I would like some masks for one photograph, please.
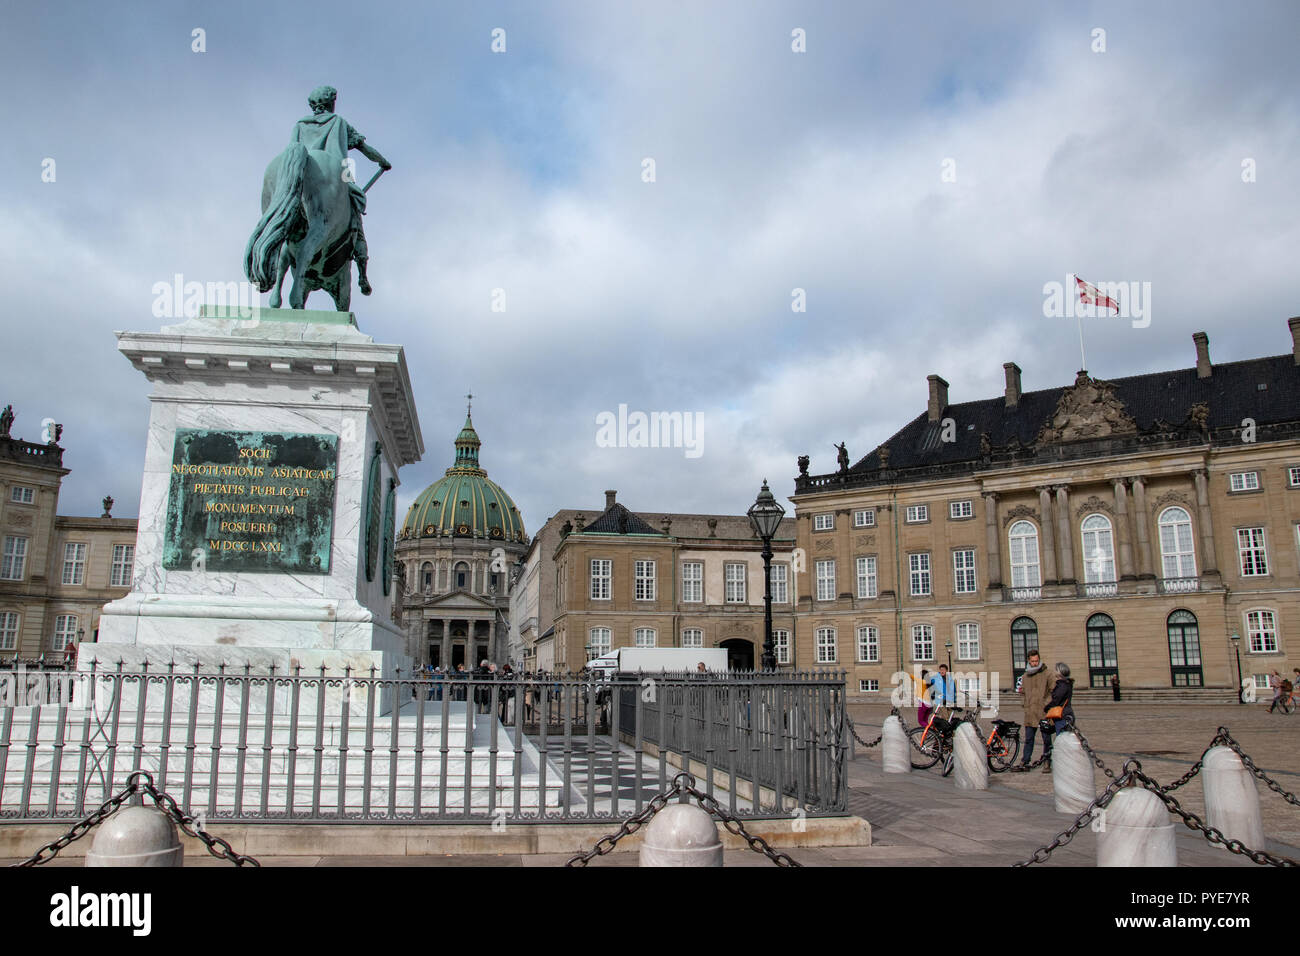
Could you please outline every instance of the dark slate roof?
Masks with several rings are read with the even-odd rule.
[[[1300,368],[1291,354],[1213,365],[1211,377],[1199,379],[1195,367],[1106,380],[1137,424],[1138,436],[1128,436],[1128,442],[1190,441],[1195,433],[1198,445],[1206,440],[1198,428],[1187,424],[1191,406],[1205,402],[1209,411],[1207,426],[1214,441],[1235,439],[1231,432],[1251,417],[1261,426],[1259,438],[1290,433],[1295,429],[1267,428],[1300,421]],[[1016,408],[1006,408],[1005,396],[947,406],[938,422],[930,422],[924,411],[884,443],[890,450],[886,471],[881,471],[879,446],[849,469],[848,482],[855,485],[862,479],[904,479],[909,468],[932,472],[982,460],[980,433],[988,433],[994,461],[1011,456],[1021,461],[1056,409],[1061,396],[1073,385],[1023,393]],[[957,425],[956,442],[941,442],[942,418],[952,418]],[[823,481],[797,478],[797,491],[812,490]],[[1101,454],[1105,441],[1093,444]]]
[[[655,529],[621,504],[615,503],[600,516],[584,527],[583,533],[629,534],[663,536],[661,532]]]

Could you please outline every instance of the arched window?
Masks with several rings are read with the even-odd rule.
[[[914,661],[935,661],[934,629],[932,625],[926,624],[918,624],[912,626],[911,632],[912,636],[912,657]]]
[[[1167,632],[1170,658],[1172,687],[1203,686],[1203,676],[1197,619],[1194,614],[1186,610],[1180,609],[1171,613],[1167,620]]]
[[[1195,586],[1196,570],[1191,520],[1187,510],[1177,506],[1166,508],[1160,515],[1158,523],[1163,569],[1162,575],[1169,590],[1169,579],[1191,579],[1192,590]],[[1182,589],[1182,584],[1175,584],[1171,589]]]
[[[1035,588],[1041,586],[1041,578],[1037,527],[1027,520],[1019,520],[1012,524],[1008,533],[1012,588]]]
[[[1035,621],[1031,618],[1023,616],[1015,619],[1011,625],[1013,682],[1018,681],[1027,669],[1027,658],[1029,653],[1038,650],[1038,629]]]
[[[468,563],[462,561],[456,564],[454,570],[454,586],[458,589],[465,589],[469,587],[470,568]]]
[[[635,631],[635,646],[641,648],[652,648],[656,646],[656,631],[652,628],[637,628]]]
[[[1099,613],[1089,617],[1086,627],[1090,678],[1089,686],[1095,688],[1109,688],[1112,677],[1118,676],[1116,632],[1113,619],[1108,615]]]
[[[610,652],[612,644],[612,629],[603,627],[590,628],[589,635],[589,659],[593,659],[604,655]]]
[[[1108,583],[1116,581],[1112,527],[1109,518],[1101,514],[1091,514],[1083,520],[1081,527],[1082,537],[1082,557],[1085,583]]]
[[[433,578],[434,576],[433,563],[425,561],[421,568],[421,589],[425,591],[432,591],[434,583]]]

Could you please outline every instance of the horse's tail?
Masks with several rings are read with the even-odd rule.
[[[299,215],[305,170],[308,159],[307,149],[300,143],[291,143],[282,155],[274,192],[268,205],[247,244],[245,254],[245,275],[262,293],[272,289],[278,278],[278,263],[280,251],[295,217]]]

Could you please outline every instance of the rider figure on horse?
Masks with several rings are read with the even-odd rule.
[[[298,121],[295,126],[290,143],[300,143],[309,150],[321,150],[337,158],[341,170],[349,170],[347,151],[355,149],[387,171],[392,165],[376,150],[365,142],[365,137],[358,133],[346,120],[334,113],[337,92],[332,86],[320,86],[311,92],[308,99],[313,114]],[[351,223],[353,256],[357,264],[359,276],[358,285],[363,295],[370,295],[372,290],[366,274],[368,251],[361,218],[365,211],[366,195],[349,173],[344,173],[344,179],[349,185],[352,213]]]

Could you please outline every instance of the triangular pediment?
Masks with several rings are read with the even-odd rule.
[[[1089,377],[1086,372],[1080,371],[1074,385],[1065,389],[1058,401],[1056,409],[1044,424],[1035,441],[1038,446],[1134,434],[1138,431],[1136,422],[1116,393],[1115,386],[1111,383]]]
[[[494,611],[496,607],[491,600],[465,591],[455,591],[450,593],[434,596],[428,599],[425,605],[427,607],[438,607],[446,609],[479,610]]]

